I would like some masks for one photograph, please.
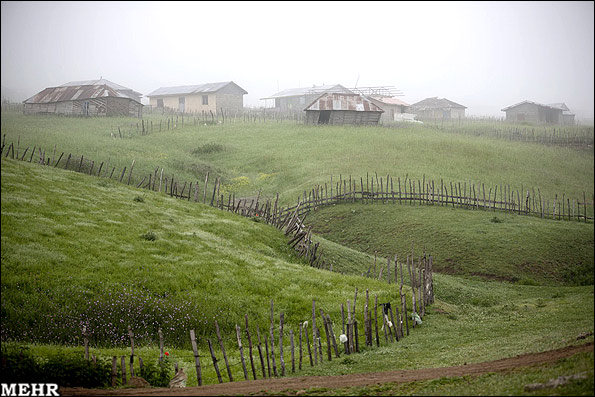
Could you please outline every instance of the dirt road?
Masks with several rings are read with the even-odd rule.
[[[61,395],[66,396],[100,395],[115,396],[158,396],[162,395],[185,396],[232,395],[242,395],[264,391],[272,392],[286,390],[300,390],[313,387],[336,388],[373,385],[392,382],[401,383],[447,377],[485,374],[483,373],[503,371],[520,367],[549,363],[582,352],[594,351],[593,341],[582,345],[572,346],[540,353],[525,354],[509,358],[487,362],[471,364],[460,366],[407,370],[320,377],[292,377],[235,382],[179,389],[157,388],[106,390],[97,389],[67,388],[60,389]]]

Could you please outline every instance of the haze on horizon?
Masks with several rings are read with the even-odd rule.
[[[576,115],[577,120],[593,120],[594,113],[594,2],[223,2],[23,2],[1,1],[1,74],[2,96],[19,102],[44,89],[71,81],[104,78],[133,89],[146,95],[159,87],[233,81],[246,90],[243,105],[253,107],[266,105],[261,99],[284,89],[325,84],[341,84],[345,86],[395,86],[405,94],[401,99],[411,104],[428,97],[444,97],[468,107],[467,116],[505,117],[502,108],[526,100],[544,103],[564,102]]]

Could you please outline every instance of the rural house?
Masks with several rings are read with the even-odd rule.
[[[559,108],[563,110],[562,115],[562,124],[567,125],[574,125],[575,123],[575,114],[571,112],[569,108],[567,107],[565,103],[554,103],[548,105],[551,106]]]
[[[410,113],[416,114],[418,119],[423,120],[442,120],[461,119],[465,118],[465,111],[466,107],[444,98],[431,97],[433,98],[427,98],[411,105],[409,109]]]
[[[121,116],[142,117],[142,105],[140,100],[141,94],[131,89],[122,86],[105,79],[84,81],[73,81],[60,86],[47,88],[28,99],[24,101],[24,114],[54,114],[88,116]]]
[[[506,113],[506,121],[511,122],[525,122],[537,124],[574,124],[574,114],[571,113],[564,103],[546,104],[542,104],[526,100],[516,104],[500,109]]]
[[[380,121],[383,122],[392,122],[400,120],[399,115],[402,115],[403,113],[407,113],[410,105],[399,99],[394,97],[378,96],[368,96],[367,98],[374,104],[376,105],[384,111],[381,116]]]
[[[377,125],[383,110],[366,98],[358,94],[336,93],[324,93],[304,109],[306,112],[306,124],[331,124],[344,125],[348,124],[359,125]]]
[[[249,93],[232,81],[227,82],[209,83],[197,85],[180,86],[172,87],[161,87],[147,95],[153,108],[173,110],[183,113],[193,113],[208,112],[217,113],[218,111],[240,113],[243,111],[243,95]]]
[[[273,99],[275,104],[274,109],[280,112],[301,112],[304,108],[306,106],[324,93],[340,93],[353,94],[353,92],[341,85],[338,84],[334,85],[327,85],[287,89],[279,92],[269,97],[261,98],[261,100],[265,100]]]

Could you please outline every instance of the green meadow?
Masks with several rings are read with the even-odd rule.
[[[460,365],[498,359],[593,341],[594,316],[593,263],[593,224],[459,208],[397,204],[336,204],[309,213],[307,220],[334,271],[312,268],[289,247],[283,232],[252,218],[246,218],[204,205],[121,184],[115,180],[6,158],[3,152],[1,168],[2,195],[1,339],[3,347],[25,348],[41,358],[60,352],[83,352],[81,326],[89,328],[91,353],[105,359],[129,354],[128,324],[135,330],[136,353],[148,362],[159,357],[157,330],[162,328],[169,357],[187,370],[189,387],[197,384],[188,332],[196,329],[205,383],[217,383],[206,340],[216,342],[214,321],[219,323],[235,380],[243,379],[235,333],[247,314],[253,339],[257,325],[263,338],[270,326],[270,304],[273,300],[277,343],[280,312],[285,314],[284,358],[290,368],[289,329],[297,339],[301,322],[311,320],[312,301],[331,316],[337,336],[341,331],[341,308],[358,288],[357,308],[360,324],[366,289],[381,302],[396,302],[399,288],[383,279],[363,277],[377,257],[379,267],[386,264],[386,256],[397,254],[401,261],[414,249],[417,257],[424,248],[434,259],[435,304],[428,308],[422,324],[397,343],[386,343],[381,333],[380,347],[362,347],[363,352],[312,367],[305,363],[297,375],[328,375]],[[514,189],[539,188],[542,195],[553,198],[556,194],[593,200],[593,150],[518,142],[466,133],[452,133],[422,125],[406,127],[310,127],[288,122],[235,122],[216,125],[195,125],[190,118],[173,130],[155,130],[161,118],[151,115],[154,131],[144,136],[136,132],[136,119],[87,119],[2,113],[2,135],[22,153],[28,147],[41,146],[51,158],[63,152],[105,163],[120,170],[135,161],[134,176],[148,175],[158,167],[179,180],[204,182],[205,174],[222,177],[224,190],[243,197],[279,195],[283,204],[294,204],[304,190],[342,176],[388,175],[412,178],[509,185]],[[593,354],[579,355],[553,364],[502,373],[362,388],[305,391],[310,395],[479,394],[527,394],[523,385],[586,371],[589,378],[557,390],[561,395],[593,394]],[[125,137],[113,137],[119,126]],[[226,382],[227,376],[222,360],[219,365]]]

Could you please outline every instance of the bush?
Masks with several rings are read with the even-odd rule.
[[[166,356],[161,362],[153,363],[144,363],[143,367],[139,375],[146,380],[151,386],[158,387],[168,387],[169,383],[171,379],[171,375],[173,371],[171,363]]]
[[[214,153],[223,151],[224,150],[224,146],[220,144],[210,143],[200,146],[192,151],[192,155],[207,154]]]
[[[148,241],[155,241],[157,238],[156,234],[154,232],[150,231],[141,235],[141,238]]]
[[[2,370],[0,376],[2,383],[55,383],[63,387],[80,387],[91,388],[108,386],[111,382],[111,361],[105,358],[99,358],[95,364],[87,360],[79,353],[58,353],[51,356],[45,361],[38,361],[25,349],[14,349],[8,350],[3,348],[1,354]]]

